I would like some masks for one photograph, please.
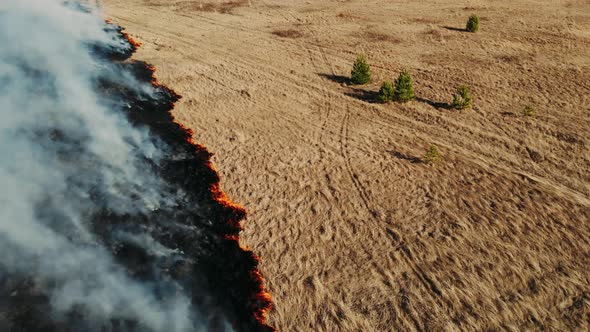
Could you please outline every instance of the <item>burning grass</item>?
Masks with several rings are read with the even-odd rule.
[[[177,169],[177,163],[173,161],[168,169],[169,174],[162,174],[167,180],[208,201],[211,220],[218,222],[214,226],[219,236],[220,252],[234,253],[230,256],[208,257],[203,259],[210,260],[208,272],[210,285],[222,299],[221,303],[234,317],[233,324],[237,329],[245,331],[274,331],[266,322],[267,314],[271,307],[271,295],[265,291],[263,277],[257,269],[259,258],[251,251],[240,246],[239,233],[242,229],[240,222],[247,216],[245,209],[231,201],[220,187],[218,174],[210,161],[211,155],[205,147],[194,142],[191,130],[176,122],[171,113],[175,103],[181,97],[172,90],[160,84],[154,74],[155,68],[149,64],[135,61],[124,65],[134,67],[132,70],[139,79],[149,82],[161,91],[165,99],[159,101],[156,109],[130,113],[132,122],[147,125],[164,141],[177,147],[182,151],[189,151],[193,155],[188,159],[191,163]],[[123,35],[131,44],[136,45],[127,35]],[[153,114],[155,110],[158,114]]]
[[[246,213],[244,208],[232,202],[220,188],[219,175],[212,166],[208,150],[193,141],[191,131],[175,120],[171,112],[181,96],[159,83],[154,74],[155,68],[145,62],[128,60],[140,44],[116,26],[109,23],[105,30],[118,32],[118,38],[129,43],[127,48],[114,48],[99,44],[87,47],[93,57],[107,68],[133,76],[134,80],[119,79],[108,71],[97,71],[94,90],[110,111],[122,113],[121,125],[128,129],[147,128],[150,141],[156,142],[157,158],[142,153],[137,177],[161,180],[162,185],[157,187],[158,194],[169,199],[169,203],[143,209],[118,209],[111,205],[107,194],[99,190],[103,180],[93,174],[103,168],[99,158],[85,166],[80,163],[88,154],[83,143],[69,132],[60,130],[58,121],[51,127],[41,127],[40,138],[49,147],[69,146],[73,148],[59,150],[62,165],[75,170],[75,179],[68,179],[67,187],[78,189],[79,181],[94,181],[88,195],[84,195],[84,223],[95,242],[88,245],[99,248],[125,278],[141,284],[149,284],[162,299],[182,297],[186,304],[176,317],[186,327],[200,329],[201,325],[213,331],[225,330],[224,324],[229,322],[236,331],[275,331],[266,322],[266,316],[271,306],[271,297],[265,290],[262,276],[258,270],[259,259],[254,253],[240,245],[239,236]],[[65,309],[64,316],[52,315],[56,306],[51,295],[55,287],[61,287],[58,280],[54,285],[43,282],[36,274],[28,275],[0,264],[0,331],[48,331],[92,330],[127,331],[162,331],[157,322],[150,325],[142,321],[143,315],[149,315],[142,306],[138,316],[107,315],[96,318],[92,315],[93,303],[84,303]],[[55,225],[56,232],[64,232],[51,204],[41,204],[34,208]],[[149,188],[140,184],[139,191],[129,194],[135,203]],[[133,145],[127,153],[134,156],[138,147]],[[118,197],[117,202],[127,202],[125,194]],[[154,254],[152,242],[163,252]],[[174,326],[175,321],[164,326]]]

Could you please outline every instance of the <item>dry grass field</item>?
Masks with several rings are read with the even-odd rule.
[[[590,0],[446,0],[410,1],[314,0],[300,1],[262,0],[238,1],[104,0],[105,13],[144,45],[134,57],[157,65],[159,80],[184,96],[174,112],[178,120],[194,130],[195,139],[216,154],[213,159],[229,196],[250,210],[241,241],[262,257],[261,268],[275,304],[268,321],[280,331],[407,331],[510,330],[589,331],[590,323]],[[384,79],[394,79],[404,67],[412,73],[418,100],[405,104],[376,104],[376,92]],[[359,53],[365,53],[373,69],[373,82],[362,87],[346,84],[352,63]],[[473,110],[458,111],[447,108],[457,84],[470,84],[475,99]],[[431,143],[439,146],[443,161],[432,167],[419,161]],[[461,31],[472,12],[481,16],[481,30],[474,34]],[[538,113],[530,118],[521,114],[526,105],[533,105]]]

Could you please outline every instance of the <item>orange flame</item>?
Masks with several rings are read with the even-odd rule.
[[[127,41],[132,48],[132,52],[134,53],[142,44],[138,41],[133,38],[127,33],[122,30],[119,32],[123,38],[124,39]],[[107,18],[106,20],[105,18],[105,23],[110,24],[114,24],[112,20]]]
[[[239,233],[242,229],[241,221],[246,217],[246,210],[241,206],[231,201],[224,191],[221,188],[219,181],[210,185],[209,190],[214,201],[223,207],[225,213],[224,218],[230,229],[224,237],[226,241],[230,241],[236,244],[243,252],[248,254],[253,260],[255,264],[249,274],[251,280],[247,283],[253,286],[249,307],[255,319],[264,331],[277,331],[267,324],[267,316],[272,307],[272,299],[271,294],[266,291],[264,287],[264,278],[257,268],[260,262],[260,258],[249,249],[240,244]],[[219,174],[212,164],[210,160],[211,153],[202,145],[195,142],[193,138],[193,131],[177,121],[172,114],[173,121],[185,132],[187,142],[194,147],[197,156],[202,156],[204,164],[219,178]],[[153,65],[145,64],[147,70],[151,71],[151,84],[155,87],[162,87],[155,74],[156,69]],[[121,35],[128,41],[135,51],[142,44],[136,41],[127,34],[121,31]],[[177,100],[182,97],[170,89],[166,88]],[[175,103],[172,103],[171,109],[174,108]]]
[[[123,38],[127,40],[131,46],[134,52],[135,51],[142,45],[142,44],[134,39],[128,34],[122,31],[121,32]]]

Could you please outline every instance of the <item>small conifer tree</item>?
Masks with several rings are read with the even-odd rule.
[[[395,92],[393,84],[391,81],[384,81],[379,91],[379,100],[384,103],[391,102],[394,98],[394,94]]]
[[[431,165],[440,162],[441,159],[438,147],[437,145],[431,144],[423,158],[423,162]]]
[[[479,29],[480,17],[474,14],[469,17],[466,27],[466,31],[474,33],[478,31]]]
[[[360,54],[357,58],[353,65],[351,73],[351,82],[354,84],[365,84],[369,82],[371,78],[371,73],[370,66],[368,63],[364,54]]]
[[[395,82],[395,86],[394,97],[395,100],[401,102],[407,102],[415,99],[415,97],[412,80],[410,73],[406,70],[403,70],[400,74],[398,78]]]
[[[472,98],[469,87],[466,85],[463,85],[459,86],[456,93],[453,97],[453,99],[452,106],[456,109],[462,110],[463,109],[470,108],[472,105]]]

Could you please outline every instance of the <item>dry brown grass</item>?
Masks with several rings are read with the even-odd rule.
[[[276,305],[269,318],[282,331],[476,331],[511,330],[588,331],[590,312],[590,121],[588,113],[590,83],[590,8],[587,1],[548,0],[537,6],[510,0],[470,1],[477,8],[463,9],[466,4],[451,0],[429,1],[292,1],[268,0],[234,8],[235,15],[203,14],[199,20],[178,14],[171,8],[147,8],[142,0],[107,0],[107,10],[145,44],[136,56],[157,65],[159,78],[184,96],[175,113],[180,121],[195,130],[195,138],[216,153],[214,159],[230,197],[246,206],[250,212],[242,238],[263,260],[261,265]],[[394,79],[403,67],[411,70],[418,100],[406,105],[371,103],[370,93],[378,90],[381,79]],[[358,53],[367,53],[376,83],[367,85],[363,96],[344,84]],[[473,110],[457,112],[447,109],[455,86],[469,83],[475,100]],[[430,142],[438,145],[445,160],[434,168],[418,162]],[[488,18],[478,34],[469,34],[461,31],[472,9]],[[294,42],[268,34],[273,27],[295,27],[304,34]],[[522,108],[529,103],[539,110],[534,117],[521,116]],[[166,46],[157,51],[155,42]]]
[[[435,27],[432,27],[428,28],[424,31],[423,32],[424,35],[429,37],[433,40],[438,41],[440,42],[445,40],[445,37],[443,33],[440,28]]]
[[[210,2],[206,2],[192,5],[188,8],[195,10],[210,12],[229,13],[238,7],[244,6],[248,4],[249,0],[231,0],[233,1]]]
[[[401,39],[393,35],[387,33],[376,31],[370,30],[372,31],[368,31],[364,34],[364,38],[367,40],[374,42],[381,42],[396,43],[400,43]]]
[[[430,24],[439,24],[440,22],[440,20],[430,17],[414,17],[410,19],[410,22],[415,23],[432,25]]]
[[[250,1],[248,0],[234,0],[192,1],[188,0],[184,1],[177,1],[147,0],[145,5],[154,6],[160,6],[173,7],[177,11],[191,11],[214,12],[227,14],[239,7],[249,5]]]

